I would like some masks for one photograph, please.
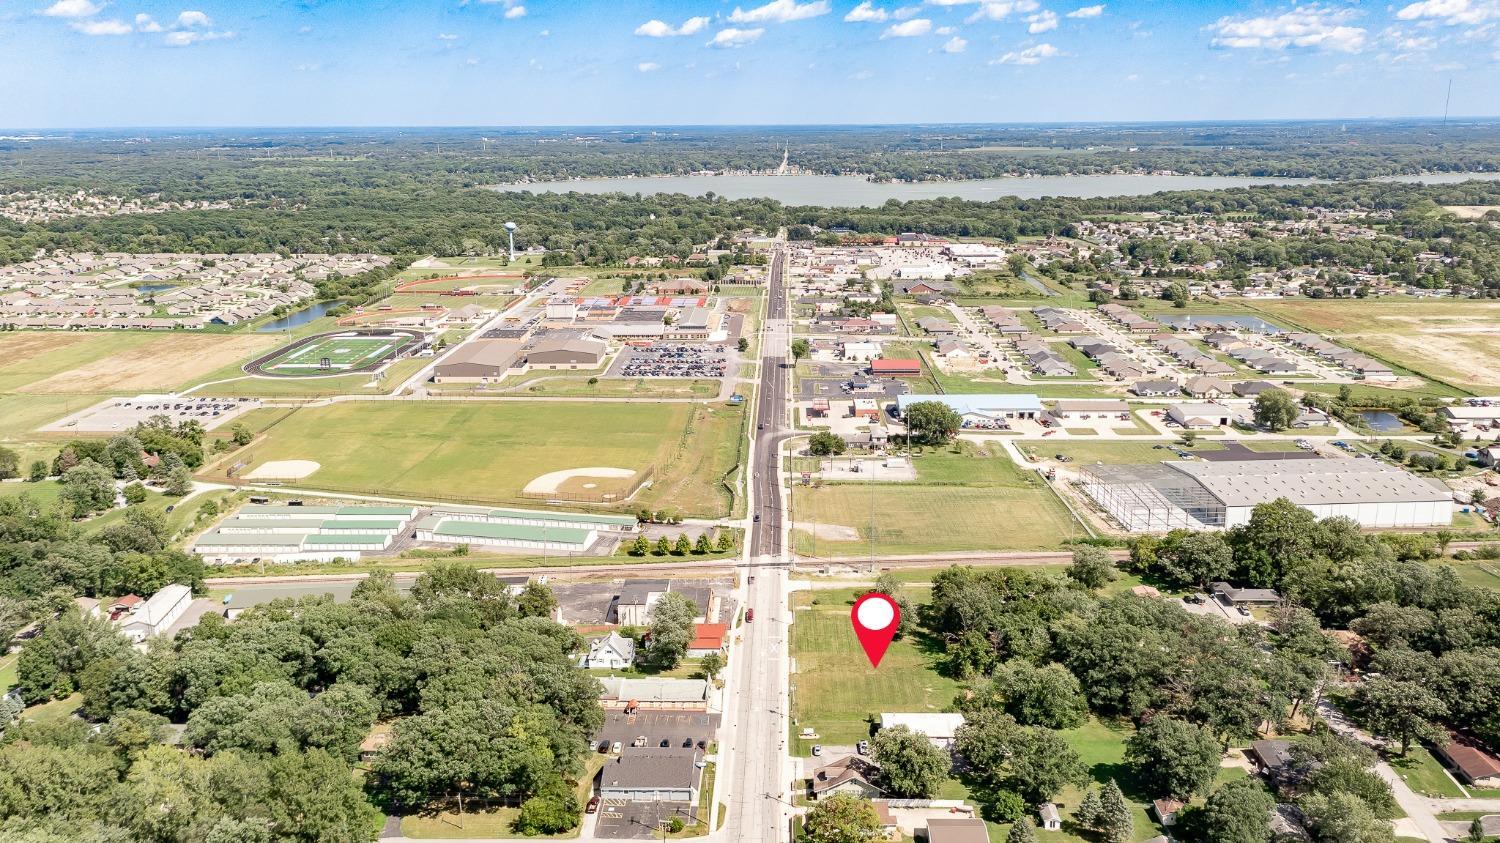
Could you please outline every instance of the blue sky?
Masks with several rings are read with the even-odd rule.
[[[0,0],[0,126],[20,127],[336,125],[462,125],[1105,121],[1413,116],[1440,114],[1448,79],[1453,79],[1453,115],[1500,115],[1500,0],[1398,0],[1394,2],[1181,2],[1177,0],[811,0],[652,2],[499,0]]]

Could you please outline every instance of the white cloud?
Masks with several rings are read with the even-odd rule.
[[[891,25],[881,35],[881,39],[912,37],[924,36],[930,33],[932,28],[931,19],[918,18]]]
[[[857,81],[861,81],[869,79],[874,76],[873,72],[868,70],[861,70],[849,75],[848,78]]]
[[[884,22],[888,16],[886,9],[873,7],[871,0],[864,0],[843,17],[844,22]]]
[[[1037,13],[1027,16],[1026,21],[1029,25],[1028,32],[1032,34],[1037,34],[1051,30],[1056,29],[1058,25],[1058,16],[1050,10],[1043,10]]]
[[[637,70],[642,73],[649,73],[660,69],[662,67],[658,64],[653,62],[643,62],[636,65]]]
[[[1134,82],[1139,80],[1139,74],[1132,73],[1126,76],[1125,80],[1129,82]]]
[[[1500,19],[1500,0],[1424,0],[1406,5],[1397,12],[1396,17],[1402,20],[1419,20],[1428,19],[1437,20],[1448,25],[1477,25],[1487,21]]]
[[[943,44],[942,51],[951,54],[956,54],[964,52],[968,43],[965,39],[955,36]]]
[[[296,66],[296,70],[300,72],[316,72],[321,69],[321,65],[316,63],[308,63],[306,64],[301,64]]]
[[[467,66],[476,66],[480,64],[480,60],[478,58],[470,57],[465,60],[464,64]]]
[[[133,29],[132,25],[117,19],[107,19],[105,20],[90,20],[74,21],[70,25],[74,30],[89,36],[118,36],[131,34]]]
[[[527,8],[523,5],[517,5],[507,8],[504,14],[504,18],[509,19],[517,19],[523,17],[527,14]]]
[[[41,12],[42,15],[64,18],[80,18],[92,16],[100,11],[102,7],[88,0],[58,0]]]
[[[192,10],[186,10],[179,13],[175,25],[180,28],[194,28],[201,27],[206,28],[212,25],[211,19],[204,12]]]
[[[946,36],[955,34],[958,30],[954,27],[950,26],[945,26],[934,29],[934,35]]]
[[[812,18],[828,14],[831,10],[830,0],[821,0],[800,4],[793,0],[773,0],[765,5],[746,10],[736,6],[728,18],[731,23],[784,23]]]
[[[892,17],[898,20],[905,20],[913,18],[920,12],[922,7],[918,5],[913,5],[898,8],[892,12]]]
[[[198,30],[181,30],[168,33],[165,39],[166,45],[183,47],[198,43],[229,39],[234,37],[234,33],[229,31],[220,31]]]
[[[538,37],[549,37],[551,33],[550,34],[550,29],[545,29],[538,32]]]
[[[981,20],[1002,21],[1014,13],[1027,13],[1036,11],[1040,5],[1034,0],[986,0],[980,4],[980,8],[967,19],[970,24]]]
[[[135,16],[135,28],[137,32],[151,33],[155,33],[163,31],[163,27],[148,14],[140,13]]]
[[[1249,18],[1224,17],[1205,28],[1214,33],[1211,45],[1233,49],[1264,49],[1281,50],[1294,47],[1353,53],[1365,47],[1366,29],[1347,24],[1358,13],[1350,9],[1334,10],[1315,5],[1290,9],[1278,15]]]
[[[446,33],[440,33],[435,37],[439,40],[450,42],[459,40],[460,36],[458,34]]]
[[[964,5],[970,5],[980,0],[924,0],[929,5],[946,7]]]
[[[710,22],[709,18],[704,15],[687,19],[678,27],[674,27],[661,20],[652,19],[634,29],[634,35],[659,38],[690,35],[695,34],[707,28]]]
[[[737,48],[753,43],[759,39],[764,32],[763,28],[740,29],[731,27],[720,31],[708,42],[707,46],[718,48]]]
[[[1102,15],[1105,5],[1102,4],[1079,8],[1067,13],[1065,17],[1076,19],[1096,18]]]
[[[1042,43],[1022,50],[1018,52],[1009,52],[997,59],[991,61],[990,64],[1035,65],[1046,59],[1061,55],[1061,51],[1049,43]]]

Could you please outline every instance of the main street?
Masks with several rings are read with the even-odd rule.
[[[719,800],[728,804],[726,823],[715,835],[725,840],[770,843],[790,840],[790,764],[785,745],[789,734],[789,640],[791,615],[787,600],[786,503],[780,481],[779,449],[787,435],[787,400],[790,352],[784,272],[785,254],[779,242],[773,253],[769,275],[769,304],[760,337],[761,362],[751,454],[748,503],[752,518],[747,544],[747,566],[743,569],[746,606],[755,615],[742,626],[725,691],[726,713],[720,744]]]

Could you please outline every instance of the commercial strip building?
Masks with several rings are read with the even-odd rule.
[[[600,774],[600,798],[642,802],[681,802],[697,805],[702,774],[701,757],[696,749],[687,748],[625,747],[619,757],[606,764]]]
[[[904,416],[906,408],[915,403],[933,401],[947,405],[962,417],[966,426],[978,426],[1011,419],[1036,419],[1042,415],[1044,408],[1038,396],[1031,394],[908,394],[897,396],[897,413]]]
[[[1259,460],[1085,466],[1080,468],[1080,486],[1104,511],[1131,532],[1156,532],[1174,529],[1223,529],[1248,523],[1254,507],[1284,497],[1322,517],[1347,516],[1367,528],[1427,527],[1451,524],[1453,507],[1451,492],[1441,484],[1371,459],[1271,459]]]

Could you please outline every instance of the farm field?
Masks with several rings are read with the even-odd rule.
[[[728,497],[716,491],[720,480],[738,461],[742,409],[678,405],[616,404],[604,409],[585,403],[494,402],[348,403],[295,410],[245,451],[221,463],[210,475],[220,477],[233,461],[245,461],[244,472],[270,461],[313,460],[321,466],[300,484],[330,490],[503,503],[539,502],[519,495],[529,482],[552,472],[597,467],[642,471],[655,465],[655,482],[624,507],[678,508],[688,514],[713,516],[728,513]]]
[[[276,340],[271,335],[168,332],[152,333],[132,332],[13,332],[0,335],[0,391],[48,394],[123,394],[176,388],[208,373],[272,347]]]
[[[1500,345],[1493,340],[1500,329],[1500,302],[1418,300],[1401,297],[1390,297],[1376,301],[1291,300],[1257,303],[1256,308],[1324,334],[1332,341],[1358,348],[1418,373],[1428,375],[1479,394],[1500,394]]]
[[[817,487],[795,486],[793,493],[794,540],[797,552],[811,556],[846,556],[870,553],[873,523],[874,551],[878,554],[1052,548],[1064,539],[1083,535],[1083,530],[1038,476],[1024,472],[996,447],[993,455],[970,448],[926,454],[915,457],[918,479],[915,483],[836,483]]]

